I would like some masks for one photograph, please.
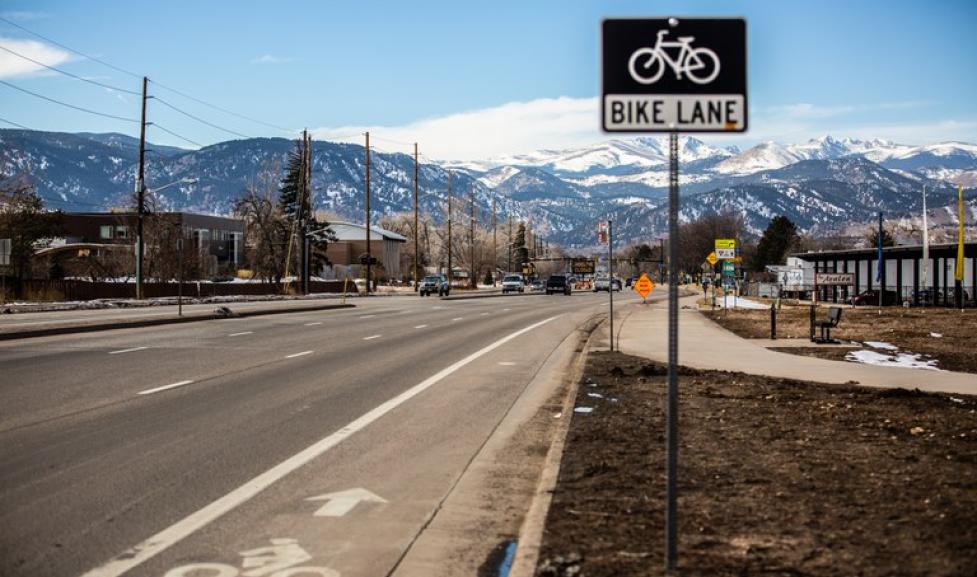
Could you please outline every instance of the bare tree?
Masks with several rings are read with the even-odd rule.
[[[233,203],[233,212],[245,220],[245,258],[249,266],[260,279],[281,282],[285,272],[289,234],[288,220],[277,203],[275,181],[267,176],[255,183],[253,180]]]

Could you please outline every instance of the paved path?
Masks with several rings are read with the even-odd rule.
[[[966,394],[977,394],[977,375],[973,374],[877,366],[821,359],[771,351],[761,345],[742,338],[722,328],[699,313],[695,304],[698,297],[679,299],[681,308],[679,314],[679,362],[683,365],[700,369],[716,369],[827,383],[843,383],[854,381],[863,386],[918,388],[925,391]],[[656,302],[648,305],[634,304],[622,307],[619,322],[619,348],[624,352],[662,362],[667,361],[667,302]]]

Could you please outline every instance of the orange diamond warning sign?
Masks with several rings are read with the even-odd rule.
[[[644,272],[636,282],[634,289],[643,299],[647,299],[648,296],[655,287],[654,283]]]

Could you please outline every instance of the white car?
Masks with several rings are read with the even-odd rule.
[[[617,278],[610,279],[607,277],[599,277],[595,279],[593,286],[593,292],[614,290],[615,291],[621,291],[621,281]]]
[[[501,285],[503,294],[510,292],[516,292],[523,293],[525,289],[523,279],[520,275],[508,275],[503,278]]]

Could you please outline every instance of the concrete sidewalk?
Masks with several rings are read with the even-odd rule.
[[[695,303],[698,297],[680,298],[679,325],[679,364],[693,368],[731,371],[826,383],[856,383],[862,386],[916,388],[925,391],[977,395],[977,374],[875,366],[848,362],[827,360],[772,351],[761,345],[742,338],[715,324],[698,311]],[[655,302],[647,305],[633,304],[622,308],[617,321],[620,325],[618,343],[622,352],[660,362],[667,362],[667,302]]]

